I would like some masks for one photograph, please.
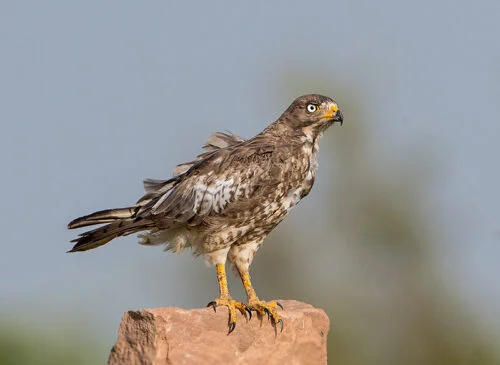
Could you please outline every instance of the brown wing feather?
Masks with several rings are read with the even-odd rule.
[[[207,143],[211,150],[202,154],[194,161],[190,162],[188,170],[168,180],[145,179],[144,184],[146,194],[132,207],[100,211],[74,220],[69,224],[69,228],[78,228],[96,224],[109,223],[104,226],[81,234],[72,242],[77,242],[70,252],[82,251],[98,247],[117,237],[157,227],[164,229],[186,224],[193,226],[200,224],[209,216],[223,216],[230,218],[239,211],[231,207],[250,207],[257,191],[261,194],[269,194],[280,180],[273,177],[273,168],[277,161],[272,161],[272,150],[268,149],[271,141],[255,139],[243,141],[238,137],[222,133],[215,133]]]
[[[188,179],[186,173],[190,168],[209,158],[217,151],[244,141],[240,136],[218,132],[211,136],[203,148],[208,151],[201,154],[193,161],[177,166],[174,172],[174,177],[168,180],[144,179],[144,186],[146,193],[133,207],[103,210],[75,219],[68,224],[68,228],[72,229],[107,223],[106,225],[80,234],[78,238],[74,239],[75,246],[68,252],[83,251],[95,248],[105,244],[114,238],[153,228],[156,224],[150,219],[153,214],[165,213],[163,224],[168,225],[168,221],[177,222],[186,222],[197,214],[205,214],[198,209],[193,210],[192,199],[197,195],[196,191],[180,193],[185,185],[179,184]],[[178,208],[177,214],[172,213]],[[169,198],[174,191],[175,193]]]
[[[138,212],[138,216],[151,217],[161,222],[163,227],[168,227],[169,223],[173,224],[188,223],[193,226],[200,223],[208,216],[224,216],[227,209],[237,201],[239,206],[244,201],[250,199],[257,190],[261,191],[265,189],[271,192],[279,182],[279,176],[272,175],[277,161],[272,161],[272,153],[268,149],[269,141],[258,143],[254,141],[241,142],[238,146],[231,146],[205,154],[200,160],[194,162],[191,168],[187,172],[175,178],[176,180],[168,191],[163,191],[150,199]]]
[[[245,139],[231,133],[215,132],[217,133],[212,134],[202,148],[207,151],[197,156],[195,160],[181,164],[177,165],[174,169],[174,177],[182,174],[186,172],[197,162],[206,158],[210,156],[212,152],[229,147],[229,146],[233,146],[245,141]]]

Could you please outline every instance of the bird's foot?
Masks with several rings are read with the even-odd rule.
[[[228,334],[235,330],[237,314],[235,310],[239,310],[242,315],[247,319],[251,319],[252,314],[250,309],[243,303],[232,299],[233,298],[219,298],[207,304],[207,307],[212,307],[216,313],[216,307],[224,306],[228,308],[229,314],[229,321],[228,319],[229,330]]]
[[[283,306],[279,302],[275,301],[265,302],[257,299],[255,300],[250,300],[246,305],[247,308],[251,310],[255,310],[259,316],[263,316],[267,313],[268,319],[272,319],[271,320],[274,325],[280,325],[280,331],[283,332],[283,321],[277,311],[278,306],[283,310]]]

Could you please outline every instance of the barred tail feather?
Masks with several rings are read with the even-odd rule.
[[[134,207],[126,207],[128,208],[113,209],[109,209],[96,212],[76,219],[72,221],[68,224],[68,229],[72,229],[84,227],[94,225],[113,222],[117,220],[132,218],[135,214],[138,208]]]
[[[140,218],[136,218],[136,213],[139,207],[129,207],[125,208],[103,210],[75,219],[68,224],[68,228],[72,229],[108,223],[103,226],[80,234],[76,239],[71,241],[76,243],[73,248],[68,252],[86,251],[103,245],[115,238],[120,236],[124,236],[144,230],[152,227],[153,223],[146,219]]]
[[[69,252],[73,252],[84,251],[96,248],[105,244],[117,237],[124,236],[148,229],[152,228],[154,224],[150,221],[142,219],[137,220],[133,219],[121,219],[117,221],[84,233],[80,234],[79,237],[71,241],[76,243]]]

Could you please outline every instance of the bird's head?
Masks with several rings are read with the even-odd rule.
[[[317,94],[310,94],[299,97],[293,101],[293,102],[280,118],[282,120],[289,124],[294,128],[299,128],[312,127],[320,132],[322,132],[335,122],[343,123],[343,116],[336,102],[329,97]]]

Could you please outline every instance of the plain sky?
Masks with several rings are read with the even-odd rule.
[[[498,103],[500,96],[500,3],[496,1],[318,1],[186,2],[82,1],[4,1],[0,2],[0,146],[2,206],[0,217],[2,236],[0,260],[0,317],[12,318],[31,310],[33,324],[41,326],[55,318],[68,323],[76,312],[99,321],[101,335],[112,343],[121,314],[128,309],[164,305],[199,307],[201,298],[181,289],[191,279],[186,265],[203,265],[188,255],[177,257],[135,245],[135,238],[127,238],[108,247],[80,255],[65,254],[75,233],[65,230],[69,219],[95,210],[132,204],[142,193],[141,179],[147,177],[168,177],[174,165],[192,158],[212,131],[229,129],[247,138],[257,133],[277,117],[297,95],[290,92],[283,80],[299,75],[305,93],[314,92],[319,80],[341,94],[345,86],[351,99],[361,104],[377,153],[388,159],[404,158],[397,151],[408,144],[424,151],[431,148],[441,175],[433,190],[435,208],[447,225],[438,251],[443,273],[471,306],[489,318],[500,318],[500,227],[499,218],[500,156]],[[313,190],[311,198],[320,202],[321,191]],[[166,277],[158,278],[159,266],[165,267]],[[350,110],[343,110],[346,122],[348,128]],[[157,291],[161,280],[164,292]],[[334,96],[342,108],[342,98]],[[494,330],[500,332],[498,319]]]

